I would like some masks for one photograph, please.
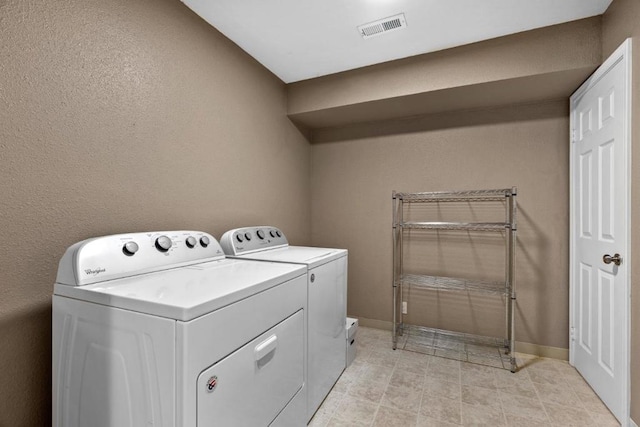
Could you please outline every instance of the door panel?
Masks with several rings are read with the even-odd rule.
[[[612,314],[615,313],[614,300],[615,276],[599,270],[598,291],[598,299],[599,307],[598,312],[601,313],[598,326],[600,355],[599,360],[601,366],[612,378],[614,375],[614,348],[612,338],[614,335],[614,318]]]
[[[592,191],[591,185],[593,172],[592,163],[592,151],[587,151],[580,154],[580,178],[579,182],[580,190],[580,204],[579,211],[580,215],[581,237],[592,237],[592,220],[590,207],[592,203],[591,197]]]
[[[599,216],[600,221],[599,225],[600,235],[600,240],[612,243],[615,243],[615,228],[616,222],[614,202],[615,187],[615,166],[614,162],[616,158],[615,147],[615,140],[610,140],[599,146],[599,157],[600,161],[599,170],[600,171],[599,178]]]
[[[591,354],[592,344],[591,345],[592,330],[591,326],[592,300],[592,287],[591,282],[592,270],[591,266],[581,263],[581,270],[579,287],[580,303],[580,308],[579,312],[580,324],[579,332],[580,340],[580,344],[585,351],[589,354]]]

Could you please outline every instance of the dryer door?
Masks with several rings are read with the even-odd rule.
[[[197,422],[199,427],[224,425],[235,426],[266,426],[271,422],[303,386],[304,378],[304,320],[303,309],[294,314],[204,371],[199,375],[197,383]]]

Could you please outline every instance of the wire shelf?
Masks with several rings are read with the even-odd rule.
[[[479,231],[502,231],[511,226],[511,224],[502,222],[490,222],[475,223],[453,222],[403,222],[398,224],[401,228],[406,229],[442,230],[456,230]]]
[[[467,292],[481,293],[499,295],[509,295],[509,290],[504,282],[499,282],[483,281],[444,277],[410,274],[401,276],[400,281],[402,285],[408,285],[415,288]]]
[[[516,278],[515,273],[517,189],[513,187],[506,189],[405,193],[392,191],[393,211],[393,347],[466,361],[516,370],[515,358],[509,356],[515,352],[515,294]],[[419,241],[426,235],[422,233],[404,233],[408,230],[467,231],[467,236],[474,239],[479,236],[472,232],[496,232],[504,237],[505,262],[504,281],[495,282],[423,275],[405,269],[405,243],[411,244],[415,240]],[[505,310],[505,337],[500,339],[414,326],[404,325],[404,316],[399,307],[411,298],[405,288],[413,288],[440,291],[469,292],[502,296]],[[492,201],[498,203],[483,205],[481,210],[484,215],[504,210],[504,222],[475,222],[478,207],[468,203]],[[404,203],[434,203],[430,209],[411,209]],[[437,211],[437,219],[449,215],[450,222],[434,222],[428,217],[434,215],[434,207]],[[468,206],[452,205],[450,209],[446,209],[437,202],[450,202],[467,203]],[[457,211],[461,206],[470,211],[462,221],[455,221],[462,212]],[[443,238],[454,237],[453,233],[437,234]],[[488,218],[501,220],[493,216]],[[425,293],[427,297],[433,296]]]
[[[481,201],[502,201],[507,197],[515,195],[512,188],[507,189],[481,190],[452,191],[428,192],[404,193],[400,192],[392,194],[394,198],[400,199],[405,203],[422,202],[458,202]]]
[[[515,355],[508,354],[508,349],[504,339],[476,335],[405,324],[402,328],[404,336],[399,347],[405,350],[441,357],[489,366],[515,371]]]

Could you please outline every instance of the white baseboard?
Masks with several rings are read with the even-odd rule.
[[[562,360],[569,360],[569,349],[541,345],[530,343],[516,341],[516,351],[521,353]],[[391,331],[392,329],[392,322],[374,319],[371,319],[350,315],[348,316],[358,318],[360,326]],[[631,427],[638,427],[637,424]]]

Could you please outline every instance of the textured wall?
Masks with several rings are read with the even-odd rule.
[[[353,316],[388,321],[392,319],[391,256],[392,191],[426,191],[518,187],[518,233],[517,278],[518,283],[517,340],[548,346],[568,348],[568,241],[569,185],[568,102],[561,101],[497,109],[451,113],[393,122],[363,125],[317,132],[313,149],[312,186],[312,244],[349,248],[348,313]],[[476,301],[457,297],[453,300],[442,297],[437,306],[425,306],[438,311],[436,318],[427,318],[418,311],[418,319],[439,322],[440,326],[455,326],[477,333],[490,332],[484,325],[501,333],[504,322],[500,302],[493,304],[493,314]],[[489,276],[492,268],[484,260],[485,251],[494,251],[497,241],[484,238],[475,246],[465,233],[459,233],[451,239],[454,245],[450,252],[423,257],[423,262],[438,266],[440,273],[460,277],[470,276],[474,269]],[[497,257],[492,265],[499,269],[503,258]],[[420,309],[408,307],[411,315]]]
[[[632,79],[632,179],[631,221],[632,235],[631,247],[632,253],[631,278],[632,288],[631,317],[631,417],[636,423],[640,423],[640,309],[640,298],[634,297],[640,293],[640,240],[640,177],[640,0],[614,0],[611,5],[603,16],[603,58],[608,57],[627,37],[632,37],[633,48],[632,57],[633,62]]]
[[[295,114],[411,95],[464,86],[581,68],[595,68],[600,61],[601,51],[600,16],[529,31],[432,53],[421,55],[291,84],[287,86],[289,98],[288,113]]]
[[[176,0],[74,0],[70,1],[0,0],[0,186],[0,225],[4,242],[0,247],[0,427],[41,426],[50,424],[50,297],[59,259],[68,245],[87,237],[121,232],[183,228],[207,230],[217,236],[231,227],[269,223],[284,228],[293,243],[308,243],[310,214],[308,197],[311,148],[286,117],[285,85]]]

